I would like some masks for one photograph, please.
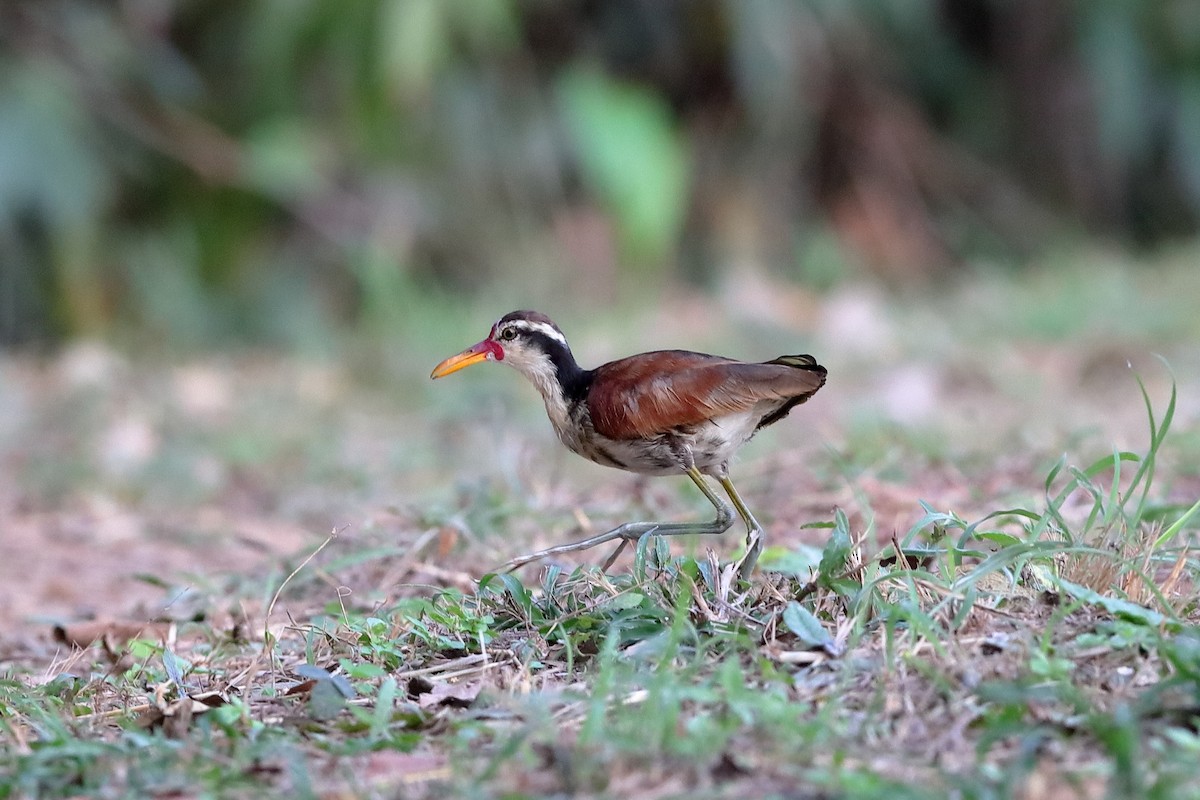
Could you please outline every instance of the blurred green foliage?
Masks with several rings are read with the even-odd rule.
[[[306,343],[341,323],[392,319],[424,304],[429,292],[497,292],[530,305],[582,305],[653,296],[679,282],[717,285],[748,263],[777,279],[826,283],[862,270],[894,283],[923,280],[981,259],[1019,263],[1062,236],[1088,232],[1137,246],[1195,234],[1200,216],[1200,5],[1189,0],[1131,3],[1114,0],[662,0],[258,0],[8,0],[0,6],[0,343],[129,330],[167,341],[198,344],[235,340]]]

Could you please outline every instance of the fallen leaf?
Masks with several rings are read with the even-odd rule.
[[[153,701],[139,717],[137,723],[140,727],[151,729],[161,726],[164,732],[171,738],[179,738],[185,735],[190,728],[192,720],[212,709],[226,705],[230,702],[221,692],[213,691],[189,694],[173,699],[168,698],[167,693],[176,686],[173,682],[166,682],[155,687]]]
[[[282,696],[290,696],[310,692],[319,682],[315,679],[309,679],[296,684],[291,687],[284,692]]]
[[[169,623],[161,623],[118,621],[93,621],[54,626],[52,633],[54,641],[81,649],[86,649],[98,641],[105,640],[112,644],[123,643],[139,638],[145,639],[154,638],[165,640],[169,627]]]
[[[463,684],[443,682],[434,684],[430,691],[419,696],[418,705],[424,709],[443,706],[458,708],[467,708],[474,704],[482,688],[481,683]]]
[[[460,533],[457,527],[447,525],[442,527],[438,532],[436,552],[439,562],[443,562],[448,558],[457,545],[460,538]]]

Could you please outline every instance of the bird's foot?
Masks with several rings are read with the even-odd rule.
[[[738,578],[748,584],[762,550],[762,531],[751,529],[747,535],[747,546],[746,553],[735,562]]]
[[[526,565],[547,557],[547,555],[541,551],[528,554],[513,558],[493,570],[497,574],[505,574],[510,573]]]
[[[656,523],[628,523],[605,533],[578,542],[548,548],[512,559],[501,566],[496,571],[502,573],[512,572],[528,564],[556,555],[585,550],[616,539],[619,543],[616,549],[603,563],[601,571],[606,573],[630,542],[636,542],[658,530],[660,526]]]

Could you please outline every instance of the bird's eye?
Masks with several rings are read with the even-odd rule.
[[[513,328],[509,328],[504,330],[500,334],[500,338],[503,340],[508,341],[515,340],[517,333]]]

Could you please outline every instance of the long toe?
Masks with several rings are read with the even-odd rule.
[[[745,582],[749,581],[762,550],[762,531],[751,529],[747,536],[747,551],[737,563],[737,570],[739,578]]]

